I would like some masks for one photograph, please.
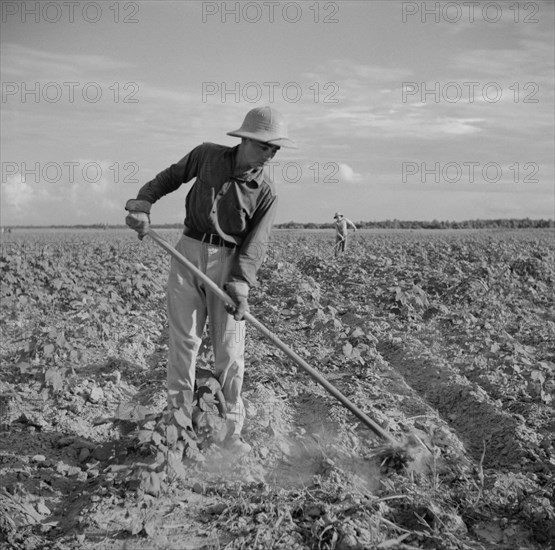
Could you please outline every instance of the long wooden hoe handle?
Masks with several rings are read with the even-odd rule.
[[[272,332],[249,312],[245,312],[244,319],[254,326],[276,346],[303,369],[317,382],[322,386],[345,407],[377,435],[383,438],[393,445],[400,445],[394,438],[379,425],[356,406],[315,369],[309,365],[306,361],[290,348]],[[160,246],[164,249],[174,258],[200,278],[211,291],[227,304],[236,306],[229,295],[152,229],[146,233]]]

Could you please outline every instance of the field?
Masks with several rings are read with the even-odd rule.
[[[333,233],[325,231],[277,231],[250,298],[252,313],[393,436],[402,441],[413,434],[413,460],[405,465],[381,461],[382,442],[253,327],[247,328],[247,369],[244,392],[248,415],[243,434],[254,450],[240,461],[200,436],[201,454],[183,464],[171,460],[174,435],[164,424],[167,329],[164,300],[169,257],[148,238],[140,243],[131,231],[17,231],[3,236],[0,254],[1,297],[0,444],[0,547],[22,549],[310,549],[329,550],[402,549],[547,549],[555,546],[555,317],[553,307],[555,241],[550,230],[358,231],[341,257],[333,256]],[[210,368],[211,352],[208,340],[200,352],[199,367]],[[176,229],[160,233],[173,244],[180,235]]]

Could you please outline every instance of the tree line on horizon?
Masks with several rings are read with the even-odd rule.
[[[542,219],[532,219],[528,218],[520,219],[511,218],[509,219],[479,219],[459,221],[439,220],[426,221],[416,220],[397,220],[399,219],[376,221],[364,221],[354,222],[358,229],[374,228],[393,229],[471,229],[494,228],[554,228],[555,224],[554,220]],[[334,223],[300,223],[292,221],[274,225],[274,227],[282,229],[330,229],[334,228]]]
[[[376,228],[383,229],[469,229],[502,228],[518,229],[533,228],[555,228],[555,219],[529,219],[505,218],[503,219],[479,219],[459,221],[439,220],[426,221],[416,220],[404,220],[362,221],[354,222],[358,229]],[[57,225],[42,226],[20,225],[2,226],[2,232],[9,231],[19,228],[23,229],[44,228],[107,229],[116,229],[125,228],[125,225],[114,225],[98,223],[97,224]],[[333,229],[335,224],[331,223],[298,222],[291,221],[283,223],[274,224],[274,228],[279,229]],[[169,224],[152,224],[153,228],[170,229],[183,227],[183,223],[173,223]]]

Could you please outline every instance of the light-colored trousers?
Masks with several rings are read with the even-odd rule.
[[[245,321],[235,320],[225,309],[225,305],[202,281],[176,260],[172,258],[167,290],[167,301],[169,324],[169,358],[167,374],[168,409],[182,409],[187,418],[191,420],[195,373],[195,364],[207,319],[209,332],[215,359],[214,369],[227,404],[227,419],[234,424],[234,434],[240,434],[245,416],[245,409],[241,398],[244,370]],[[217,284],[221,289],[227,278],[236,254],[236,250],[207,244],[183,235],[176,247],[179,252]]]
[[[347,243],[347,235],[343,236],[339,235],[341,234],[336,234],[336,238],[335,253],[336,256],[340,253],[345,251]]]

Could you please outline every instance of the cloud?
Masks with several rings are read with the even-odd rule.
[[[22,213],[35,198],[35,192],[33,188],[29,183],[22,181],[22,175],[19,173],[7,176],[5,182],[3,181],[0,187],[1,190],[2,218],[5,219],[5,214],[8,210],[18,215]]]
[[[142,116],[149,118],[157,112],[166,113],[180,106],[190,105],[198,100],[197,96],[183,90],[168,89],[129,77],[129,69],[135,69],[135,65],[108,56],[87,54],[61,53],[35,49],[13,43],[2,44],[2,66],[3,80],[2,91],[4,107],[11,108],[15,105],[23,103],[21,107],[30,108],[35,102],[52,108],[59,105],[75,109],[79,107],[93,107],[99,109],[117,105],[120,109],[137,107],[134,111],[140,111]]]
[[[549,148],[553,129],[553,52],[549,48],[552,42],[547,33],[534,34],[530,24],[507,47],[486,49],[482,47],[461,49],[447,64],[431,65],[425,77],[415,76],[413,68],[400,66],[392,68],[379,65],[365,64],[346,59],[333,59],[311,72],[309,76],[318,81],[333,80],[339,88],[337,104],[319,105],[317,109],[307,106],[302,116],[298,118],[306,121],[311,133],[320,143],[325,140],[339,141],[357,139],[372,143],[376,139],[416,139],[429,142],[438,140],[440,149],[447,143],[444,139],[469,138],[481,133],[490,154],[513,149],[512,143],[518,141],[529,144],[534,137],[544,134],[542,150]],[[407,93],[406,84],[411,86],[412,93]],[[422,100],[422,90],[427,91]]]
[[[84,158],[62,163],[22,163],[18,172],[6,176],[1,186],[2,223],[10,225],[25,223],[30,219],[43,223],[56,223],[60,219],[65,224],[95,223],[113,216],[114,212],[122,210],[127,191],[123,185],[132,174],[129,167],[122,166],[110,160],[96,161]]]
[[[363,176],[355,171],[352,167],[345,163],[339,163],[338,176],[340,182],[353,183],[362,181]]]
[[[313,71],[305,74],[312,79],[321,79],[322,74],[331,74],[336,75],[341,82],[359,83],[360,84],[372,82],[376,85],[399,81],[409,77],[413,71],[408,68],[384,66],[375,64],[365,64],[357,62],[347,58],[337,58],[329,60],[326,64],[319,67]],[[345,79],[351,78],[350,82]]]
[[[318,66],[311,61],[319,52],[295,47],[299,36],[304,44],[315,38],[299,26],[289,26],[287,51],[295,51],[296,57],[279,57],[267,42],[250,53],[252,62],[234,73],[227,57],[232,51],[210,46],[211,32],[232,34],[234,26],[208,25],[199,34],[206,43],[205,63],[192,59],[187,60],[188,71],[183,71],[183,52],[193,51],[199,37],[182,33],[169,51],[167,25],[160,26],[158,16],[149,18],[141,42],[128,49],[122,28],[99,29],[102,45],[87,31],[75,38],[74,48],[68,48],[62,32],[44,33],[44,48],[39,43],[33,24],[21,30],[34,36],[13,33],[9,43],[2,45],[3,80],[30,82],[96,81],[104,91],[100,103],[35,103],[31,95],[25,104],[15,96],[2,105],[3,158],[14,162],[55,159],[61,162],[76,158],[81,165],[96,159],[114,159],[100,162],[104,177],[96,181],[76,181],[72,184],[28,182],[27,188],[3,186],[3,199],[12,211],[47,212],[53,221],[70,218],[94,224],[103,215],[121,221],[121,206],[145,182],[200,142],[209,141],[233,145],[240,140],[225,136],[225,132],[239,127],[247,111],[266,102],[253,103],[217,93],[203,101],[201,90],[202,80],[233,86],[234,82],[296,81],[303,91],[302,100],[288,103],[277,88],[273,105],[283,112],[289,124],[289,134],[300,146],[297,151],[281,150],[277,159],[283,164],[294,161],[302,170],[302,178],[297,183],[295,165],[281,178],[284,199],[326,184],[320,197],[324,202],[335,193],[342,200],[348,200],[343,188],[328,184],[334,179],[357,186],[349,201],[362,208],[361,194],[385,181],[400,181],[402,162],[492,161],[503,165],[503,174],[511,175],[510,167],[519,162],[525,177],[524,163],[537,163],[542,184],[526,187],[528,194],[520,197],[524,206],[529,194],[551,184],[553,139],[552,33],[547,4],[540,4],[541,24],[508,24],[486,25],[440,24],[391,26],[381,23],[374,33],[350,7],[340,8],[358,18],[353,24],[327,26],[326,55],[319,57]],[[402,102],[402,82],[480,82],[480,86],[493,79],[503,86],[503,97],[492,104],[479,96],[474,102],[422,101],[417,94]],[[514,103],[509,87],[519,80],[522,100],[532,89],[522,89],[525,82],[537,82],[539,103]],[[135,80],[139,88],[136,104],[122,103],[129,90],[120,89],[121,102],[115,103],[110,85]],[[175,196],[155,208],[173,221],[182,219],[182,199]],[[123,185],[123,164],[136,160],[140,182]],[[120,181],[116,184],[110,166],[120,162]],[[391,191],[391,212],[397,212],[399,197]],[[41,188],[49,191],[42,204],[34,198]],[[294,202],[302,219],[304,201]],[[387,6],[400,24],[398,8]],[[341,43],[337,40],[342,27],[348,34]],[[158,49],[166,53],[152,63]],[[257,36],[262,27],[250,25]],[[185,195],[188,188],[183,186],[178,196]],[[103,48],[109,40],[113,40],[112,48]],[[416,205],[408,200],[407,212]],[[453,197],[453,209],[460,205]],[[356,42],[360,47],[346,50]]]
[[[475,111],[468,110],[468,114],[450,104],[438,105],[432,101],[426,102],[419,101],[419,97],[409,97],[409,101],[403,101],[401,91],[402,84],[415,79],[409,68],[392,68],[375,65],[365,65],[342,59],[331,60],[322,74],[310,73],[313,78],[324,79],[324,73],[329,78],[334,78],[339,88],[339,100],[336,104],[324,105],[319,109],[307,108],[302,119],[308,122],[321,141],[322,136],[330,136],[346,138],[369,139],[378,134],[383,139],[411,137],[421,139],[432,140],[447,136],[476,134],[483,131],[484,118],[476,115]]]
[[[103,74],[107,72],[114,72],[133,67],[132,64],[101,55],[70,53],[59,53],[32,48],[14,43],[3,43],[2,48],[2,65],[3,79],[17,77],[26,80],[31,79],[36,82],[44,79],[55,81],[87,78],[91,81],[91,74]]]

